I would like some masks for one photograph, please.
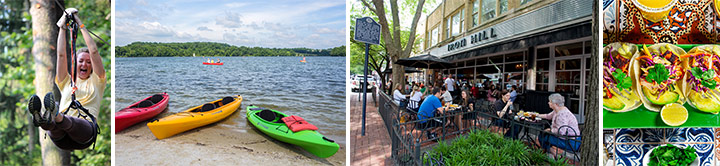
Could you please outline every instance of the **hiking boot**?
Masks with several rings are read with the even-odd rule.
[[[39,97],[36,95],[32,95],[28,103],[28,110],[32,116],[33,125],[36,127],[38,127],[42,121],[43,123],[44,121],[41,115],[40,114],[42,104]]]
[[[44,102],[45,112],[43,116],[47,122],[49,122],[54,121],[54,120],[58,113],[58,111],[56,108],[55,102],[54,100],[54,96],[52,92],[50,92],[46,94],[44,98]]]

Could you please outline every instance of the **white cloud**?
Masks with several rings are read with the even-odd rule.
[[[212,31],[214,30],[210,29],[206,26],[201,26],[196,29],[199,31]]]
[[[219,25],[229,28],[238,28],[243,25],[241,24],[243,23],[241,19],[242,16],[240,14],[228,11],[229,12],[225,12],[225,14],[216,18],[216,24]]]

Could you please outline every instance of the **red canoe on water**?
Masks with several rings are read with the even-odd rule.
[[[152,96],[148,97],[129,106],[115,113],[115,134],[123,130],[128,127],[133,125],[139,122],[147,120],[157,115],[166,109],[168,105],[169,99],[169,95],[166,93],[162,93],[160,94],[156,94]]]
[[[223,65],[223,62],[217,63],[213,63],[203,62],[204,65]]]

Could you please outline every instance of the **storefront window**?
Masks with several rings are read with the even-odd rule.
[[[570,70],[581,69],[581,59],[571,59],[569,60],[562,60],[556,61],[556,70]]]
[[[549,72],[537,72],[536,83],[540,84],[541,83],[549,83]]]
[[[495,64],[502,63],[504,62],[502,57],[504,56],[500,55],[497,55],[499,56],[494,56],[489,58],[491,62],[490,64],[494,64],[493,63]]]
[[[578,71],[564,71],[562,72],[556,72],[556,83],[561,84],[580,84],[581,79],[580,74],[582,72]]]
[[[513,62],[524,61],[524,52],[516,52],[518,53],[514,53],[505,55],[505,62]]]
[[[479,0],[477,0],[473,2],[472,19],[472,26],[474,27],[478,25],[479,23],[479,19],[478,21],[479,17],[478,18],[479,10]]]
[[[499,8],[500,6],[499,14],[497,15],[502,15],[504,13],[508,11],[508,0],[499,0]]]
[[[519,62],[517,63],[512,63],[506,64],[504,65],[506,70],[504,71],[507,72],[523,72],[525,67],[524,63],[523,62]]]
[[[574,43],[565,45],[557,46],[555,48],[555,57],[569,56],[572,55],[579,55],[583,54],[583,43],[581,42],[577,42],[579,43]]]
[[[482,65],[487,64],[487,58],[478,58],[476,61],[476,65]]]
[[[547,48],[543,48],[537,49],[536,56],[538,60],[542,59],[546,59],[549,58],[549,48],[545,47]]]
[[[483,20],[489,20],[495,17],[495,13],[496,5],[497,0],[483,0],[482,7],[482,16]]]
[[[548,71],[549,69],[549,60],[541,60],[536,62],[536,70],[539,72],[544,71]]]
[[[591,42],[585,42],[585,49],[584,53],[586,54],[590,54],[591,52]]]

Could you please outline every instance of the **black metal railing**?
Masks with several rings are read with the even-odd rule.
[[[442,158],[434,158],[426,152],[437,141],[441,141],[464,133],[474,129],[496,130],[499,134],[504,134],[513,130],[513,126],[521,128],[522,132],[516,137],[510,137],[513,139],[520,139],[530,146],[536,148],[542,147],[534,141],[541,135],[551,135],[560,138],[566,142],[570,148],[571,141],[581,142],[575,138],[577,137],[560,135],[545,131],[544,127],[540,127],[536,124],[531,124],[510,119],[500,118],[492,109],[489,102],[485,101],[478,101],[475,105],[474,111],[461,110],[459,111],[452,111],[422,120],[417,119],[417,113],[410,109],[403,108],[393,101],[392,97],[382,92],[378,94],[378,110],[383,120],[390,137],[392,145],[392,152],[391,157],[396,165],[443,165]],[[424,135],[428,129],[419,127],[419,123],[428,120],[438,120],[442,121],[442,125],[434,129],[439,130],[438,137],[431,139]],[[580,160],[579,153],[571,147],[570,150],[566,150],[561,154],[555,154],[571,158],[576,162]],[[475,117],[467,120],[463,124],[469,124],[461,130],[459,124],[456,124],[454,118],[459,118],[459,115]],[[501,121],[503,125],[498,125]]]

